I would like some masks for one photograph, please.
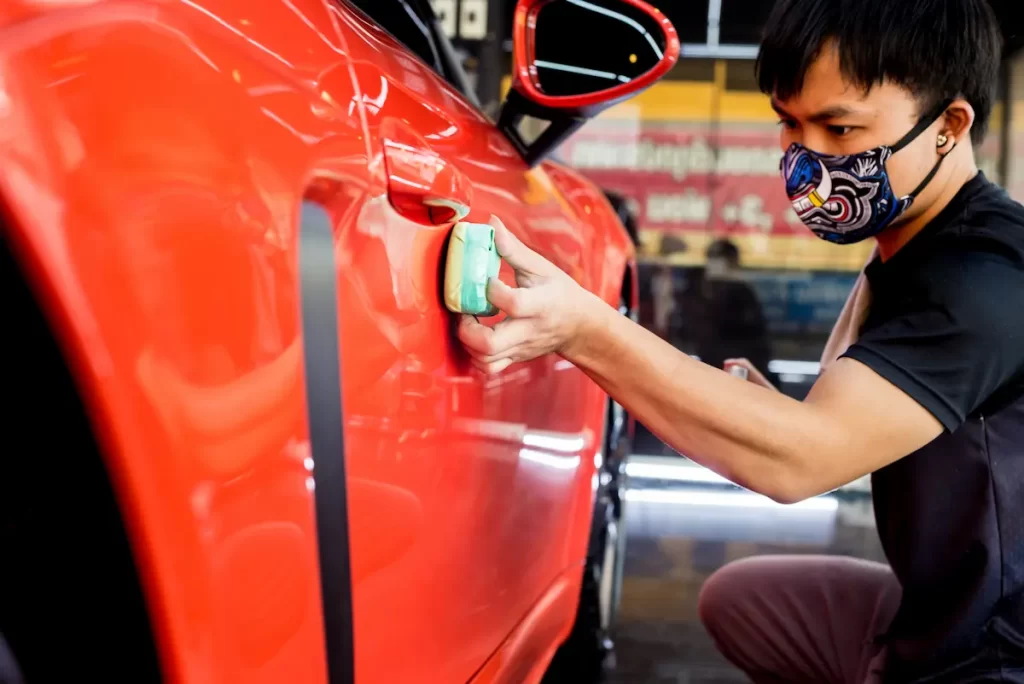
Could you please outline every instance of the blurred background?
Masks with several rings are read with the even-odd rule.
[[[680,349],[716,366],[728,357],[749,357],[783,392],[802,399],[817,376],[819,359],[828,333],[873,245],[838,247],[819,240],[802,226],[788,204],[780,178],[777,118],[755,83],[754,65],[761,28],[771,9],[772,0],[647,0],[669,15],[684,42],[682,59],[666,78],[639,96],[608,111],[585,126],[556,152],[555,158],[577,168],[604,188],[635,235],[640,256],[640,322]],[[671,451],[642,427],[628,471],[630,479],[626,572],[617,637],[617,666],[609,676],[616,682],[745,682],[717,655],[696,619],[696,597],[705,578],[727,561],[760,553],[834,553],[882,560],[866,480],[795,507],[784,507],[736,488]],[[510,81],[513,0],[431,0],[472,76],[484,109],[494,116]],[[1024,202],[1024,25],[1017,0],[991,0],[1007,35],[1000,94],[987,139],[976,150],[983,172]]]

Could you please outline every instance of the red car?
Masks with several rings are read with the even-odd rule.
[[[581,371],[553,355],[488,378],[473,370],[440,296],[446,241],[454,221],[500,218],[515,234],[626,314],[636,301],[634,251],[629,237],[600,190],[567,168],[540,160],[591,115],[655,82],[678,59],[678,38],[663,16],[639,0],[523,0],[515,11],[515,82],[497,125],[479,111],[465,75],[428,5],[420,0],[1,0],[0,5],[0,191],[8,406],[0,477],[3,535],[0,539],[0,671],[34,682],[398,683],[535,682],[545,676],[580,682],[606,649],[622,565],[620,467],[629,432],[624,415]],[[529,118],[548,122],[540,137],[527,136]]]

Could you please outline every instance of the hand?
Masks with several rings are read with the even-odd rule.
[[[457,333],[470,354],[475,367],[488,374],[499,373],[514,363],[526,361],[551,353],[562,353],[577,339],[590,307],[599,300],[557,267],[527,247],[503,225],[497,217],[492,217],[490,223],[495,229],[495,240],[498,253],[514,269],[518,288],[513,288],[496,278],[489,281],[487,296],[490,302],[507,314],[507,318],[492,327],[482,324],[473,316],[463,315]]]
[[[728,370],[730,367],[737,366],[744,368],[748,371],[748,381],[760,386],[770,389],[778,391],[778,388],[769,381],[757,367],[744,357],[737,359],[729,359],[724,362],[724,369]]]

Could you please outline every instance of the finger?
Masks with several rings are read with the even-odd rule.
[[[749,359],[743,358],[737,359],[728,359],[724,362],[723,367],[727,371],[732,367],[741,367],[747,369],[748,373],[748,381],[760,386],[771,389],[777,389],[757,367]]]
[[[532,288],[513,288],[497,278],[493,278],[488,282],[487,298],[492,304],[510,316],[516,318],[523,318],[538,314],[538,299],[537,292]]]
[[[471,354],[475,356],[489,354],[490,339],[493,335],[493,330],[479,321],[474,315],[462,315],[456,332],[459,339]]]
[[[492,328],[475,321],[472,317],[464,316],[458,330],[458,337],[474,357],[492,357],[503,358],[507,356],[509,351],[523,344],[535,336],[534,326],[530,321],[523,319],[507,319],[499,323]]]
[[[507,358],[517,362],[527,360],[528,354],[528,344],[520,344],[491,355],[477,355],[473,357],[480,362],[492,362]]]
[[[748,360],[744,358],[732,359],[726,360],[723,364],[724,370],[729,371],[730,369],[738,367],[746,370],[750,377],[750,379],[753,379],[760,374],[756,366]]]
[[[494,326],[491,341],[492,346],[491,355],[506,354],[518,347],[523,345],[536,338],[537,334],[536,326],[532,320],[509,318],[500,322]]]
[[[487,375],[495,375],[506,369],[514,363],[514,359],[501,359],[496,361],[488,362],[481,361],[477,359],[472,359],[472,364],[480,371]]]
[[[522,243],[512,232],[508,230],[497,216],[492,216],[489,222],[495,229],[495,244],[500,256],[515,270],[541,275],[549,272],[555,268],[551,263]]]

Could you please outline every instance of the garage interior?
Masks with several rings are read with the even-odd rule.
[[[326,681],[347,684],[356,680],[357,645],[376,658],[370,665],[390,665],[402,651],[395,643],[415,644],[409,651],[427,653],[438,670],[452,652],[468,653],[476,647],[479,657],[456,664],[462,668],[454,677],[449,671],[431,673],[430,682],[499,681],[484,678],[509,663],[502,661],[507,652],[513,653],[508,659],[524,671],[531,666],[529,681],[539,681],[554,653],[556,665],[548,669],[544,684],[740,684],[750,680],[719,653],[698,616],[698,596],[708,578],[729,562],[760,555],[818,554],[886,562],[875,524],[870,476],[816,497],[786,506],[742,488],[669,448],[650,430],[640,423],[626,453],[619,431],[608,427],[626,425],[622,407],[587,378],[569,359],[547,354],[541,360],[549,361],[553,370],[572,370],[559,378],[578,373],[574,396],[553,381],[545,404],[536,400],[537,392],[517,380],[514,399],[522,405],[561,418],[551,405],[596,406],[590,411],[593,425],[603,425],[604,436],[586,424],[571,434],[528,423],[534,416],[525,410],[513,420],[503,413],[510,402],[501,397],[488,403],[484,390],[513,382],[481,371],[476,375],[458,338],[459,325],[473,325],[467,315],[460,318],[459,324],[453,314],[479,314],[486,317],[497,311],[458,309],[446,300],[429,310],[430,319],[415,307],[425,310],[433,303],[422,283],[437,277],[443,284],[436,289],[462,305],[462,277],[469,281],[470,268],[462,272],[463,258],[469,263],[469,256],[449,260],[459,265],[459,287],[447,290],[447,260],[436,269],[417,260],[425,254],[441,255],[453,244],[440,225],[450,226],[470,215],[469,200],[459,203],[472,188],[462,175],[445,168],[454,199],[430,194],[435,188],[428,183],[419,187],[427,199],[413,208],[426,216],[425,220],[409,220],[398,209],[393,190],[375,187],[373,197],[362,206],[332,205],[338,211],[330,215],[310,199],[318,192],[340,198],[339,188],[350,190],[334,178],[321,179],[323,188],[309,190],[303,198],[302,215],[294,235],[280,236],[275,231],[203,231],[204,223],[190,217],[178,224],[188,224],[189,236],[175,243],[170,228],[149,246],[133,232],[128,246],[139,246],[135,276],[170,273],[163,281],[181,280],[166,286],[169,293],[175,286],[195,299],[197,330],[225,325],[234,336],[239,358],[258,355],[250,347],[266,346],[267,367],[277,371],[256,378],[280,380],[281,386],[244,384],[243,392],[208,393],[200,383],[191,384],[172,374],[175,366],[148,350],[130,378],[141,385],[147,384],[152,396],[124,391],[119,417],[131,426],[135,404],[159,406],[158,419],[149,427],[153,433],[181,438],[166,453],[191,457],[193,451],[210,460],[193,467],[185,458],[160,461],[160,453],[150,461],[151,452],[142,439],[132,455],[135,463],[144,463],[142,480],[152,489],[133,490],[128,476],[115,481],[106,460],[108,443],[101,443],[92,420],[104,414],[97,395],[86,398],[27,271],[6,242],[0,242],[5,290],[18,308],[12,320],[21,321],[13,358],[30,360],[13,386],[19,412],[12,413],[12,424],[20,424],[23,417],[77,415],[77,421],[57,420],[60,430],[40,430],[37,444],[19,448],[33,457],[46,456],[44,477],[39,477],[39,460],[7,459],[8,468],[13,462],[18,476],[0,470],[0,503],[7,503],[0,529],[10,538],[29,542],[10,557],[29,558],[33,563],[12,564],[20,573],[6,583],[0,602],[22,594],[18,612],[0,606],[0,684],[23,684],[21,677],[7,679],[7,672],[16,672],[14,646],[8,651],[10,614],[17,613],[32,628],[21,633],[44,636],[32,641],[32,661],[45,667],[77,667],[75,657],[51,657],[51,644],[62,641],[50,635],[47,621],[60,612],[71,614],[68,632],[84,652],[102,643],[103,653],[90,653],[96,663],[105,659],[125,666],[123,672],[144,672],[142,675],[107,672],[105,681],[239,681],[238,672],[254,672],[265,678],[252,681],[280,681],[280,672],[298,673],[295,681]],[[872,241],[838,250],[814,237],[793,211],[779,175],[779,118],[756,83],[755,62],[760,34],[775,0],[645,0],[667,16],[680,34],[682,56],[663,79],[626,101],[617,102],[581,126],[551,154],[552,160],[574,168],[606,196],[610,207],[625,224],[637,255],[637,279],[635,284],[621,273],[629,273],[627,237],[619,232],[610,212],[604,214],[618,243],[594,254],[620,254],[613,296],[623,290],[617,314],[613,311],[609,321],[627,324],[619,313],[633,318],[679,351],[716,367],[725,367],[727,359],[750,358],[752,367],[764,370],[764,381],[795,400],[805,398],[822,370],[821,357],[834,325],[873,247]],[[413,112],[408,120],[431,108],[429,97],[448,98],[466,119],[488,126],[482,135],[464,136],[496,156],[495,148],[516,164],[501,178],[511,178],[534,190],[524,179],[533,181],[547,172],[528,175],[521,150],[507,140],[508,130],[493,125],[508,101],[513,71],[513,14],[517,0],[348,0],[348,12],[361,5],[415,3],[422,11],[428,2],[455,52],[435,53],[439,63],[457,66],[460,62],[469,81],[460,72],[457,84],[436,65],[426,65],[408,46],[395,48],[396,62],[411,64],[406,76],[434,70],[413,84],[423,87],[421,96],[392,99],[417,105],[390,115],[394,137],[381,144],[383,151],[374,158],[365,111],[385,103],[388,80],[378,77],[380,95],[377,101],[361,87],[354,65],[382,69],[370,59],[344,64],[345,68],[329,74],[347,88],[355,88],[349,97],[334,101],[326,88],[315,97],[315,106],[290,107],[295,116],[328,118],[329,113],[347,106],[348,114],[337,118],[349,127],[359,153],[343,159],[354,178],[402,160],[401,154],[413,150],[407,167],[400,170],[441,169],[441,159],[407,120],[393,114]],[[1010,197],[1024,204],[1024,18],[1022,18],[1022,0],[990,0],[1006,35],[998,97],[986,139],[974,147],[979,167],[991,179],[1006,189]],[[569,586],[561,577],[575,572],[571,601],[580,595],[580,566],[585,567],[583,591],[606,600],[606,594],[618,598],[614,612],[614,629],[606,631],[605,603],[589,611],[593,648],[587,653],[599,656],[588,660],[588,666],[606,658],[601,674],[566,676],[565,663],[558,660],[560,637],[551,636],[549,651],[512,637],[529,631],[532,606],[521,606],[508,597],[532,597],[532,591],[509,589],[511,581],[527,576],[538,587],[538,596],[549,589]],[[223,212],[203,191],[189,199],[184,189],[179,204],[187,208],[190,200],[200,209],[233,226],[262,226],[260,211],[276,199],[274,182],[286,186],[283,173],[276,179],[276,167],[247,151],[237,154],[240,171],[225,163],[224,179],[237,170],[238,197],[244,197],[251,177],[267,180],[269,191],[249,194],[253,206],[239,206]],[[138,547],[132,534],[141,534],[145,523],[184,532],[180,539],[195,533],[194,549],[153,536],[147,551],[156,549],[172,560],[164,563],[161,588],[169,593],[165,608],[186,626],[173,635],[170,617],[156,614],[144,592],[159,573],[150,567],[145,578],[136,573]],[[240,92],[247,87],[252,98],[270,96],[286,101],[293,89],[270,82],[251,85],[242,69],[221,68],[195,48],[196,58]],[[224,140],[235,134],[235,111],[223,106],[210,119],[223,128],[216,132],[201,122],[182,124],[182,129],[196,133],[196,150],[209,140]],[[361,346],[373,351],[358,398],[344,382],[353,382],[345,375],[341,349]],[[562,237],[579,227],[573,223],[583,215],[562,186],[551,192],[545,185],[543,199],[556,209]],[[169,670],[167,662],[159,662],[157,630],[164,630],[183,644],[181,662],[209,663],[210,670]],[[175,158],[187,169],[191,164],[216,166],[212,162],[190,158],[194,154],[183,142],[180,149],[156,145],[124,158],[157,159],[156,170],[165,158]],[[247,367],[231,358],[227,350],[205,350],[202,361],[225,378],[246,376]],[[136,312],[110,305],[104,313],[126,329],[158,311],[164,300],[155,296]],[[156,180],[152,187],[163,190],[162,182],[174,187],[160,194],[164,203],[152,205],[174,215],[179,201],[175,184],[204,183],[183,172]],[[301,139],[310,150],[321,140],[285,125],[268,129],[280,136],[268,144],[257,136],[251,137],[269,150],[286,149],[284,142]],[[219,21],[216,28],[247,49],[257,44],[247,37],[267,28],[238,16],[238,27]],[[547,557],[561,563],[549,576],[529,554],[546,531],[557,528]],[[494,224],[475,224],[493,275],[499,272]],[[500,614],[504,622],[497,634],[476,636],[474,616]],[[72,202],[56,195],[37,201],[49,211],[47,215],[57,225],[58,215],[72,207]],[[362,472],[354,478],[351,460],[344,459],[361,447],[364,469],[372,476],[377,467],[388,475],[380,482]],[[359,610],[374,617],[374,635],[363,642],[365,631],[361,635],[352,618]],[[7,63],[0,60],[0,119],[13,109],[5,91]],[[606,576],[616,578],[604,583],[586,574],[596,558],[617,571]],[[714,296],[710,283],[728,281],[733,295],[727,308]],[[108,612],[115,625],[110,631],[91,633],[93,615]],[[405,609],[412,613],[423,598],[416,632],[400,630]],[[230,281],[223,296],[223,310],[213,308],[220,295],[209,285],[229,274],[242,284]],[[548,478],[549,488],[534,487],[543,477],[515,478],[521,463]],[[124,511],[135,505],[153,507],[150,520],[131,520]],[[575,602],[558,623],[574,627],[585,613]],[[177,517],[163,516],[162,487],[183,513]],[[147,225],[161,227],[162,213],[140,201]],[[306,31],[310,24],[290,0],[280,2],[294,12],[296,32]],[[224,428],[225,438],[209,415],[219,414],[227,425],[243,425],[236,429],[253,444]],[[271,326],[280,310],[289,312],[288,337]],[[562,537],[580,540],[586,559],[578,563]],[[268,467],[265,471],[251,464],[289,466],[283,486],[268,486],[282,477]],[[495,186],[488,189],[494,197],[511,196],[518,203],[520,189]],[[255,315],[243,310],[251,281],[266,286],[250,298]],[[151,121],[165,121],[170,105],[151,105]],[[178,315],[186,321],[186,313],[170,311],[162,334],[173,337],[175,323],[171,319]],[[432,133],[434,142],[453,136],[458,127],[440,127]],[[361,202],[372,194],[352,181],[350,194]],[[91,68],[84,57],[62,61],[64,68]],[[461,529],[446,528],[438,510],[465,524]],[[308,651],[271,647],[278,643],[292,644],[292,634],[283,633],[292,630],[299,636],[293,639]],[[374,553],[362,553],[357,564],[349,556],[357,541]],[[487,277],[480,277],[476,304],[491,306],[480,293],[486,292]],[[202,561],[208,556],[217,560],[208,585]],[[202,262],[204,270],[172,270],[176,263]],[[76,89],[74,76],[49,84],[47,87]],[[271,254],[259,267],[248,268],[250,254]],[[165,80],[193,93],[176,73],[164,74]],[[587,188],[586,215],[602,193]],[[138,86],[141,93],[158,91],[159,78]],[[107,173],[129,175],[119,165],[122,159],[108,163]],[[359,225],[359,230],[338,229],[338,216]],[[465,418],[456,407],[481,408],[481,415]],[[372,589],[356,597],[354,575]],[[387,168],[384,183],[409,180]],[[351,410],[351,397],[369,407],[364,415]],[[86,153],[64,140],[67,158]],[[219,259],[216,249],[239,256],[234,264]],[[224,449],[203,449],[213,437],[223,439]],[[106,557],[113,558],[123,575],[106,571]],[[125,600],[108,608],[104,603],[108,592]],[[76,449],[66,449],[56,442],[60,438],[73,438]],[[396,675],[361,678],[363,682],[402,679]],[[354,526],[349,518],[352,510],[362,513],[360,521],[369,524]],[[482,579],[475,588],[466,586],[478,576],[500,588],[494,592]],[[370,312],[363,317],[346,319],[339,311]],[[218,518],[208,511],[218,505],[232,514]],[[545,223],[543,216],[534,223],[521,221],[531,231],[542,232],[536,225]],[[182,332],[182,359],[193,340]],[[463,614],[452,609],[452,597],[463,599]],[[4,225],[16,223],[13,211],[0,216]],[[310,652],[324,656],[324,663],[303,660]],[[457,427],[468,435],[464,444],[452,437]],[[513,561],[502,568],[492,561],[490,567],[480,567],[496,558]],[[220,190],[213,181],[204,186],[211,198]],[[626,512],[622,519],[602,511],[602,507]],[[258,345],[248,329],[262,326]],[[180,434],[197,425],[193,442]],[[571,511],[582,523],[562,524]],[[248,415],[242,409],[255,403],[261,412]],[[478,163],[479,168],[503,171],[497,164]],[[263,448],[281,435],[283,447]],[[290,262],[296,243],[306,251]],[[0,159],[13,136],[0,141]],[[314,264],[320,271],[302,273],[302,265]],[[170,255],[158,272],[159,259],[142,257]],[[34,568],[45,567],[54,575],[36,575]],[[151,130],[131,134],[146,142]],[[61,466],[60,457],[70,458],[75,468]],[[120,378],[116,372],[104,367],[105,378]],[[579,398],[589,392],[596,401],[587,404]],[[207,85],[207,96],[226,89]],[[129,662],[123,653],[130,653],[145,663]],[[458,366],[465,374],[440,375]],[[639,306],[632,309],[627,301],[634,293]],[[593,499],[594,506],[578,506],[578,500]],[[181,105],[184,97],[167,97],[168,102]],[[274,355],[287,342],[289,355]],[[271,59],[286,65],[288,61],[272,52]],[[91,8],[71,8],[86,17]],[[110,249],[111,260],[127,257]],[[105,246],[98,236],[88,247]],[[621,588],[616,585],[618,570],[623,568]],[[608,472],[621,472],[625,485]],[[236,577],[256,578],[253,582],[237,582]],[[130,107],[119,107],[127,121]],[[453,567],[462,581],[451,581]],[[559,599],[569,606],[568,590]],[[86,198],[100,206],[105,198]],[[321,457],[325,452],[336,459],[332,463]],[[591,535],[588,543],[587,532],[600,531],[603,536]],[[243,551],[231,557],[224,549]],[[336,20],[326,11],[321,20]],[[44,20],[31,25],[45,30]],[[205,280],[196,287],[196,272]],[[154,283],[153,293],[167,283]],[[154,633],[137,627],[153,625]],[[377,43],[367,39],[366,45],[376,49]],[[148,426],[140,419],[140,435]],[[297,424],[300,438],[291,438]],[[472,208],[483,215],[493,210]],[[316,46],[333,59],[336,54]],[[260,109],[271,120],[271,109]],[[631,82],[622,74],[617,76],[623,83]],[[827,172],[822,162],[822,186]],[[274,365],[282,357],[289,365]],[[248,400],[270,397],[265,403]],[[245,515],[260,519],[250,524]],[[33,487],[22,487],[24,481],[32,481]],[[23,590],[30,583],[36,593]],[[230,535],[238,528],[247,534]],[[83,369],[89,362],[76,359]],[[262,632],[251,627],[264,623]],[[296,48],[297,61],[305,59]],[[233,562],[221,561],[218,552]],[[266,562],[269,556],[283,563]],[[439,78],[430,91],[431,78]],[[734,381],[718,373],[721,381]],[[49,601],[36,603],[36,595]],[[578,237],[576,247],[587,242]],[[548,226],[548,235],[559,233]],[[800,430],[792,430],[791,435],[802,435]],[[131,351],[120,350],[127,359]],[[574,259],[585,250],[570,254]],[[96,228],[97,236],[107,227]],[[465,553],[459,558],[452,549]],[[750,389],[738,382],[736,388]],[[623,548],[617,540],[627,539]],[[35,488],[41,482],[42,495]],[[193,110],[182,106],[186,115]]]

